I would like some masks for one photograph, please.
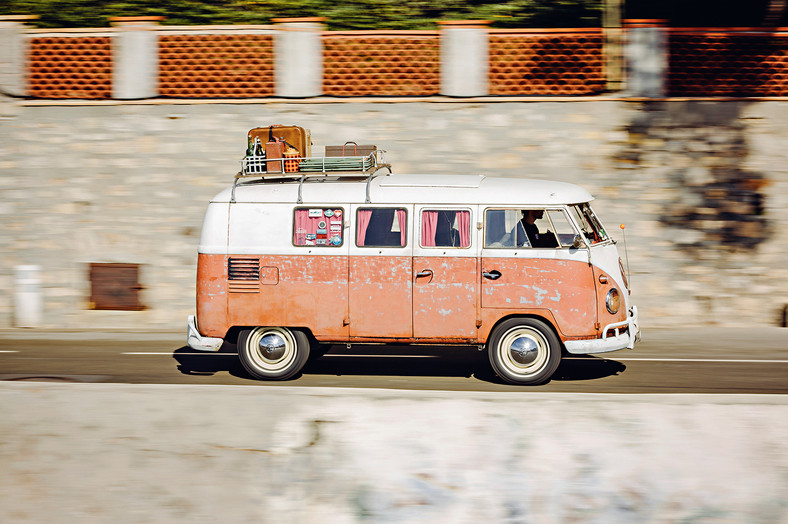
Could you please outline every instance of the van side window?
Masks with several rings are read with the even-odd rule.
[[[406,210],[401,208],[364,208],[357,211],[356,245],[360,247],[402,247],[406,245],[407,227],[407,217]]]
[[[572,246],[575,235],[575,231],[565,214],[559,210],[547,210],[543,208],[523,208],[521,209],[488,209],[485,213],[485,248],[518,248],[522,247],[539,248],[555,248]]]
[[[502,248],[531,247],[520,220],[520,211],[516,209],[487,209],[485,213],[484,235],[485,239],[484,248]]]
[[[344,226],[343,217],[344,213],[341,208],[296,208],[294,212],[293,231],[293,245],[298,246],[325,246],[338,247],[342,245],[344,240],[343,236]]]
[[[576,232],[569,221],[565,213],[559,210],[549,210],[547,213],[551,222],[559,242],[562,247],[571,247],[576,236]]]
[[[422,247],[449,247],[466,248],[470,246],[470,212],[462,210],[423,210],[421,216],[421,226],[420,241]]]

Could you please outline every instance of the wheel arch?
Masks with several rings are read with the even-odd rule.
[[[252,329],[259,327],[265,327],[261,324],[259,325],[239,325],[230,327],[225,334],[224,340],[229,343],[236,344],[238,343],[238,337],[243,330]],[[301,331],[305,334],[310,341],[315,340],[314,336],[309,328],[297,326],[270,326],[273,327],[279,327]]]
[[[487,333],[487,336],[484,341],[485,347],[489,341],[490,336],[494,333],[497,327],[504,322],[510,319],[533,319],[542,321],[553,331],[560,343],[562,350],[564,349],[563,339],[555,324],[554,318],[548,313],[544,315],[535,313],[514,313],[503,316],[496,321],[491,327]]]

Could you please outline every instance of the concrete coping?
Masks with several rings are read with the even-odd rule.
[[[24,26],[25,23],[31,21],[36,20],[40,17],[37,15],[0,15],[0,26],[6,26],[4,27],[15,26]]]
[[[623,26],[629,28],[636,28],[659,27],[664,27],[668,25],[668,20],[664,19],[622,19],[621,21]]]
[[[318,24],[326,22],[329,19],[326,17],[292,17],[288,18],[273,18],[271,21],[276,24]]]
[[[557,103],[616,102],[638,103],[655,102],[741,101],[745,102],[788,101],[788,97],[643,97],[621,95],[581,96],[500,96],[454,97],[437,95],[426,97],[332,97],[319,96],[299,98],[272,97],[268,98],[204,99],[182,98],[156,98],[133,100],[108,99],[104,100],[82,99],[35,99],[14,101],[17,105],[25,107],[64,106],[103,106],[126,105],[210,105],[225,104],[230,105],[285,104],[340,104],[359,103],[363,104],[436,103],[539,103],[550,102]]]
[[[127,17],[109,17],[108,19],[111,25],[119,27],[130,26],[146,26],[157,25],[162,21],[166,20],[166,17],[162,16],[131,16]]]
[[[491,24],[491,20],[447,20],[443,21],[438,21],[437,24],[442,27],[449,28],[457,28],[480,27],[486,27]]]

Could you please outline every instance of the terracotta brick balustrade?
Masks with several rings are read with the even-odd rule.
[[[158,46],[152,53],[154,92],[162,98],[261,98],[279,96],[277,69],[287,57],[276,43],[277,26],[253,26],[177,27],[160,25],[153,28]],[[666,39],[664,89],[668,96],[728,96],[737,97],[788,96],[788,29],[682,29],[655,27]],[[442,31],[317,31],[316,65],[311,65],[316,80],[314,94],[289,96],[418,96],[451,95],[442,84]],[[506,96],[552,95],[589,96],[606,92],[605,39],[602,29],[508,30],[486,29],[486,69],[478,78],[488,78],[489,86],[482,85],[482,94]],[[73,30],[26,30],[26,82],[28,97],[47,99],[112,99],[113,95],[113,28]],[[633,31],[644,26],[630,25],[625,31]]]
[[[440,92],[440,41],[438,31],[400,31],[396,32],[367,31],[363,32],[324,32],[323,37],[324,55],[323,88],[324,94],[339,96],[424,96],[435,95]]]
[[[762,29],[720,30],[697,29],[693,30],[670,29],[669,44],[669,60],[668,89],[671,96],[788,96],[788,29],[766,31]]]
[[[600,29],[586,30],[552,30],[529,31],[523,30],[491,30],[489,40],[490,66],[490,94],[497,95],[591,95],[601,93],[605,87],[605,80],[603,49],[603,37]]]
[[[110,36],[33,36],[30,41],[28,60],[28,91],[30,96],[37,98],[62,99],[104,99],[111,98],[112,90],[112,56]]]
[[[159,92],[161,97],[188,98],[252,98],[273,96],[274,90],[273,57],[273,37],[268,35],[238,33],[234,34],[180,34],[174,35],[162,34],[159,38]]]

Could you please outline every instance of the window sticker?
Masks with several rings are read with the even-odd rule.
[[[324,246],[339,247],[344,243],[344,227],[341,219],[342,209],[326,208],[297,208],[294,213],[293,242],[294,246]]]

